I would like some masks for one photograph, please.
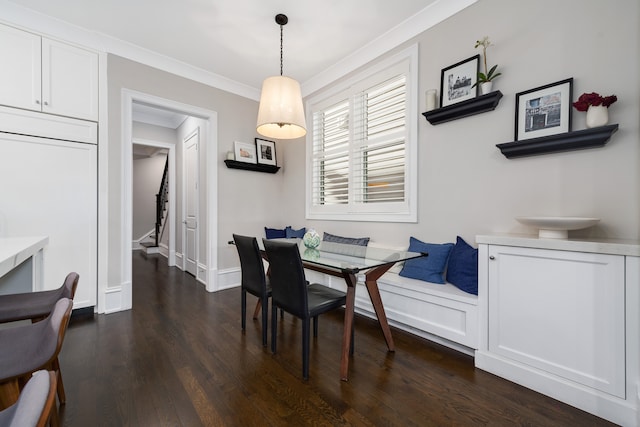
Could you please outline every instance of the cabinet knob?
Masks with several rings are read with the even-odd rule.
[[[40,104],[40,100],[37,100],[36,98],[35,103],[39,105]]]
[[[44,104],[46,106],[50,105],[48,103],[48,102],[45,101]]]
[[[489,257],[490,260],[495,260],[495,256],[491,255]]]

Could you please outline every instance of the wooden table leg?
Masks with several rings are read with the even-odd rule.
[[[258,299],[254,312],[253,317],[254,320],[257,319],[261,309],[262,304],[260,299]]]
[[[343,275],[347,284],[347,289],[344,324],[342,344],[340,371],[341,380],[346,381],[348,380],[349,353],[350,352],[354,315],[355,289],[357,279],[355,275],[350,273],[344,273]]]
[[[366,280],[365,283],[373,306],[378,320],[387,344],[389,351],[395,351],[395,346],[394,342],[383,305],[376,280]]]

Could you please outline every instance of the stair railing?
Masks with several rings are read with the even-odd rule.
[[[156,211],[155,234],[155,245],[158,246],[159,242],[162,223],[164,216],[165,206],[168,200],[168,157],[165,164],[162,178],[159,191],[156,195]]]

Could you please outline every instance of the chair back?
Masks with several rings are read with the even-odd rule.
[[[303,318],[308,317],[308,305],[307,284],[303,267],[297,243],[279,242],[263,239],[263,241],[270,267],[270,277],[272,292],[272,298],[273,304],[298,317]]]
[[[79,279],[79,275],[75,272],[70,272],[66,277],[62,287],[62,293],[60,298],[67,298],[73,300],[76,292]]]
[[[7,427],[43,427],[48,424],[55,400],[56,386],[56,377],[54,372],[40,370],[33,373],[33,375],[28,381],[22,390],[16,403],[0,412],[0,426]]]
[[[267,288],[263,261],[257,241],[255,237],[251,237],[233,234],[234,241],[238,252],[241,266],[241,286],[255,295],[261,295],[266,296]]]
[[[40,338],[38,344],[38,350],[36,354],[43,355],[49,359],[39,366],[45,366],[57,359],[58,355],[61,350],[73,307],[73,301],[67,298],[61,298],[55,305],[50,315],[40,323],[47,324],[42,329]],[[37,323],[31,326],[39,325]]]

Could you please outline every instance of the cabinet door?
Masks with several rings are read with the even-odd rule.
[[[0,104],[15,107],[40,111],[41,107],[41,40],[40,36],[0,24],[0,57],[2,61],[0,68]]]
[[[0,133],[0,231],[0,235],[9,237],[32,236],[49,236],[49,243],[43,250],[43,289],[59,288],[68,272],[76,271],[80,278],[74,301],[74,308],[95,306],[97,299],[97,145]]]
[[[98,55],[94,52],[47,39],[42,39],[42,94],[43,102],[42,111],[50,113],[96,121],[98,120]]]
[[[624,256],[512,247],[489,246],[489,351],[545,372],[624,398],[625,392],[625,313]]]

